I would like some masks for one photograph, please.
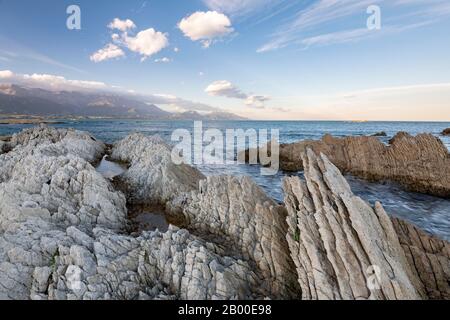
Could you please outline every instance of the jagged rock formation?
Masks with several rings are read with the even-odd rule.
[[[128,136],[126,138],[115,143],[113,148],[111,158],[120,161],[128,163],[130,167],[127,172],[119,177],[120,182],[124,184],[127,192],[131,195],[129,201],[140,203],[164,204],[183,192],[187,192],[198,189],[198,182],[205,177],[196,169],[190,166],[184,164],[180,165],[175,165],[171,159],[171,149],[161,138],[153,136],[151,137],[136,133]]]
[[[0,299],[252,299],[274,298],[278,299],[317,298],[337,299],[368,298],[384,299],[449,298],[449,244],[427,236],[408,224],[394,219],[393,225],[379,203],[374,209],[353,195],[341,174],[324,156],[317,159],[311,151],[305,159],[306,184],[293,177],[285,181],[286,208],[274,202],[249,178],[224,176],[204,178],[197,170],[188,166],[171,165],[169,148],[160,139],[134,134],[114,145],[113,156],[129,163],[130,169],[121,177],[131,193],[125,196],[90,165],[105,154],[105,146],[86,133],[42,127],[22,132],[8,141],[7,152],[0,155],[0,293]],[[144,232],[135,237],[126,233],[128,223],[126,200],[165,204],[169,215],[176,217],[184,229],[171,225],[165,234],[158,231]],[[367,289],[367,267],[377,264],[382,272],[380,291]]]
[[[192,232],[220,246],[229,256],[249,262],[253,266],[258,277],[260,291],[258,294],[274,297],[292,297],[296,289],[292,287],[293,266],[288,254],[284,237],[287,227],[285,221],[286,214],[284,208],[268,198],[258,186],[248,178],[218,177],[205,178],[198,170],[186,165],[174,165],[171,160],[171,149],[159,138],[133,134],[115,144],[111,157],[121,161],[129,162],[130,168],[125,174],[119,177],[126,185],[131,195],[131,202],[164,203],[170,221],[175,221]]]
[[[296,265],[303,299],[417,299],[446,297],[450,292],[448,282],[450,262],[448,251],[449,244],[431,238],[407,223],[397,220],[393,223],[379,202],[372,207],[353,194],[347,182],[336,167],[322,154],[318,157],[311,149],[307,149],[302,158],[305,172],[305,182],[296,177],[284,179],[285,201],[289,215],[288,219],[289,229],[287,238],[293,259]]]
[[[361,178],[373,181],[389,180],[400,184],[409,190],[444,197],[450,197],[450,156],[447,149],[440,139],[429,134],[421,134],[414,137],[401,131],[390,141],[390,145],[385,145],[375,137],[354,137],[336,138],[326,134],[322,140],[316,141],[308,140],[280,146],[280,169],[287,171],[298,171],[303,170],[302,154],[310,147],[314,152],[324,154],[344,173],[349,173]]]
[[[76,235],[77,241],[59,246],[52,265],[35,269],[32,284],[32,298],[53,299],[116,299],[120,300],[139,299],[248,299],[263,298],[252,293],[256,278],[250,266],[246,262],[220,255],[221,251],[212,244],[192,235],[187,231],[171,226],[166,233],[154,232],[145,232],[138,238],[120,235],[104,229],[95,228],[91,237],[73,228],[66,231]]]
[[[224,248],[227,255],[234,256],[249,262],[253,266],[254,271],[259,277],[259,283],[257,287],[270,294],[271,298],[296,298],[299,293],[295,278],[294,266],[288,252],[285,237],[287,230],[285,207],[277,204],[271,199],[248,177],[217,176],[219,177],[209,177],[205,180],[200,181],[200,191],[194,191],[174,201],[181,209],[171,211],[181,211],[187,228],[196,234],[200,234]]]
[[[136,238],[122,233],[127,224],[126,217],[125,198],[122,193],[114,190],[110,182],[95,171],[94,167],[71,151],[73,147],[60,142],[65,139],[42,138],[58,134],[52,130],[40,128],[38,137],[33,139],[15,138],[18,142],[12,150],[7,153],[10,171],[0,185],[0,299],[261,299],[275,296],[271,278],[263,279],[267,273],[260,273],[265,267],[274,268],[273,273],[282,280],[281,268],[282,264],[275,261],[278,249],[269,247],[277,244],[276,233],[263,238],[263,242],[254,245],[257,249],[247,251],[256,254],[273,254],[275,258],[254,256],[250,258],[241,253],[233,255],[221,243],[213,243],[201,232],[196,235],[173,226],[165,233],[156,232],[145,232]],[[195,178],[189,183],[188,176],[164,170],[171,166],[155,162],[161,173],[153,171],[142,171],[137,183],[151,181],[151,187],[158,190],[152,200],[164,199],[177,186],[171,185],[184,181],[191,186],[184,189],[194,192]],[[97,142],[90,138],[86,140],[82,133],[74,131],[72,144],[86,146],[79,152],[89,160],[97,157]],[[163,155],[161,144],[149,146],[156,149],[136,151],[136,156],[144,163],[155,161],[152,157],[156,151]],[[274,208],[260,208],[260,213],[281,213],[282,207]],[[255,229],[249,228],[244,238],[255,239]],[[255,200],[255,203],[267,204],[268,198],[264,196],[263,200]],[[275,228],[258,223],[260,230]],[[254,215],[254,210],[249,207],[247,219]],[[36,131],[29,131],[27,135],[34,135]],[[188,173],[197,172],[189,167]],[[133,154],[130,148],[125,154]],[[138,162],[131,161],[131,167]],[[256,268],[255,261],[261,261]]]
[[[414,226],[404,221],[393,218],[393,224],[409,262],[409,264],[418,275],[424,285],[427,295],[431,299],[446,300],[450,299],[450,243],[428,235]]]
[[[0,183],[9,179],[15,165],[27,157],[34,156],[39,157],[43,155],[48,156],[65,156],[70,154],[92,163],[100,160],[105,149],[105,145],[101,142],[97,141],[87,133],[70,129],[56,129],[42,125],[41,126],[26,130],[12,136],[10,140],[5,143],[2,148],[3,152],[0,152]]]

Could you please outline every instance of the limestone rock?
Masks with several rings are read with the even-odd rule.
[[[409,262],[410,266],[416,271],[424,286],[428,296],[431,299],[446,300],[450,299],[450,243],[431,236],[420,230],[413,225],[399,219],[394,218],[393,223]]]
[[[261,299],[271,296],[270,279],[263,279],[262,274],[254,263],[259,260],[261,265],[276,269],[273,273],[278,275],[282,269],[271,257],[245,258],[243,254],[227,255],[223,246],[212,242],[200,231],[198,236],[172,226],[166,233],[154,232],[144,232],[138,238],[119,233],[126,225],[125,196],[119,192],[84,159],[75,153],[79,153],[89,159],[94,159],[95,142],[87,142],[89,147],[71,151],[74,146],[67,146],[56,138],[57,133],[43,131],[38,134],[39,138],[32,138],[19,134],[11,151],[4,155],[10,170],[0,185],[0,298],[5,299],[189,299]],[[197,171],[189,167],[180,170],[147,155],[155,152],[162,156],[162,160],[166,160],[168,147],[158,143],[154,146],[145,143],[144,149],[136,150],[136,159],[131,161],[131,167],[143,160],[142,168],[152,169],[153,164],[161,173],[153,171],[157,177],[155,181],[162,184],[143,184],[148,187],[156,188],[157,201],[189,193],[169,193],[178,188],[185,191],[196,189]],[[263,252],[277,256],[278,242],[274,237],[285,238],[282,232],[277,233],[274,226],[257,223],[258,228],[273,230],[258,247],[264,248]],[[283,209],[259,208],[260,214],[274,214]],[[139,183],[154,180],[145,176],[145,172],[141,174],[142,180],[132,180]],[[73,143],[83,145],[84,138],[78,136]],[[276,205],[264,198],[262,204]],[[255,240],[253,232],[245,236]],[[277,221],[258,218],[264,222]],[[283,222],[284,215],[279,217]]]
[[[287,237],[292,257],[297,267],[298,281],[301,286],[303,299],[421,299],[426,297],[422,284],[416,273],[412,270],[394,229],[392,222],[378,202],[373,208],[352,193],[347,182],[336,167],[322,154],[318,157],[310,148],[302,155],[305,171],[305,182],[296,177],[284,179],[285,201],[289,214],[288,218],[289,230]]]
[[[103,229],[95,229],[92,249],[88,250],[80,246],[59,247],[59,253],[52,273],[46,287],[40,288],[36,285],[32,288],[41,298],[56,299],[141,299],[186,299],[190,300],[209,299],[250,299],[259,297],[252,293],[257,283],[255,274],[246,262],[227,257],[222,257],[217,254],[218,248],[192,235],[187,231],[171,226],[165,234],[157,232],[144,233],[138,238],[118,235]],[[41,296],[47,291],[49,296]]]
[[[280,146],[280,168],[287,171],[298,171],[303,170],[303,163],[301,155],[310,147],[314,152],[325,154],[344,174],[349,173],[358,177],[372,181],[380,181],[387,180],[399,183],[409,190],[444,197],[450,197],[450,156],[447,149],[440,139],[428,134],[421,134],[414,137],[406,133],[399,133],[390,141],[390,145],[385,145],[375,137],[353,137],[337,138],[327,135],[320,141],[304,141]]]
[[[67,226],[73,225],[94,226],[100,225],[116,230],[122,229],[125,224],[126,212],[125,197],[113,189],[111,184],[107,181],[87,162],[71,155],[63,157],[34,156],[26,157],[17,163],[12,170],[10,180],[0,185],[0,230],[12,223],[27,221],[29,217],[37,217]]]
[[[295,298],[298,294],[298,286],[295,281],[294,272],[294,266],[288,252],[285,237],[287,231],[286,214],[284,207],[277,204],[271,199],[248,177],[217,176],[219,177],[209,177],[205,180],[200,181],[200,188],[198,192],[194,191],[182,201],[182,210],[187,228],[196,234],[202,235],[224,248],[226,255],[239,257],[255,266],[255,271],[261,280],[258,287],[273,298]]]
[[[25,130],[12,136],[9,143],[9,147],[13,150],[18,147],[33,147],[46,144],[54,144],[56,148],[62,149],[65,154],[71,153],[80,157],[89,162],[93,162],[100,159],[104,153],[105,145],[101,142],[98,141],[86,132],[70,129],[57,129],[43,125]]]
[[[100,160],[105,148],[104,144],[96,140],[87,133],[70,129],[56,129],[43,125],[41,126],[25,130],[12,136],[10,141],[3,146],[4,153],[0,153],[0,183],[8,180],[15,165],[28,156],[65,156],[70,154],[92,163]]]
[[[116,160],[129,163],[129,169],[117,179],[124,184],[127,191],[131,196],[129,201],[140,203],[164,204],[178,195],[182,193],[198,189],[198,182],[205,177],[196,169],[190,166],[184,164],[180,165],[175,165],[171,159],[171,149],[163,140],[158,137],[151,137],[135,133],[114,144],[111,157]]]

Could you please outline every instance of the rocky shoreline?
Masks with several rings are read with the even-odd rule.
[[[284,182],[285,204],[278,204],[248,177],[219,176],[206,178],[195,168],[185,165],[178,166],[171,163],[169,147],[159,138],[134,133],[111,146],[111,159],[126,163],[128,170],[111,181],[96,171],[95,166],[108,152],[108,147],[85,132],[41,126],[16,134],[0,146],[0,299],[64,300],[69,299],[387,299],[450,299],[450,244],[427,235],[405,221],[389,218],[379,203],[372,207],[354,195],[340,171],[342,163],[326,152],[312,146],[304,147],[298,155],[305,173],[305,180],[287,177]],[[146,231],[131,234],[129,211],[132,206],[161,207],[171,225],[166,232]],[[433,188],[418,180],[417,184],[424,191],[446,191],[435,178]],[[422,150],[428,138],[422,137],[413,144],[427,160],[428,147]],[[372,266],[381,273],[375,287],[368,285],[373,276],[369,271]],[[433,151],[433,161],[448,161]],[[411,140],[399,137],[399,148]],[[442,185],[448,182],[441,172]],[[431,163],[428,173],[436,170]]]
[[[365,136],[337,138],[327,134],[320,140],[307,140],[289,144],[282,144],[279,149],[280,169],[289,172],[303,171],[304,167],[302,156],[308,148],[316,152],[325,154],[330,160],[344,174],[350,174],[369,181],[391,181],[399,184],[408,190],[450,199],[450,155],[446,147],[440,139],[430,134],[420,134],[416,136],[412,136],[404,132],[400,132],[391,139],[388,145],[383,144],[378,138],[373,136],[369,137]],[[245,150],[245,158],[248,162],[250,152],[256,150]]]

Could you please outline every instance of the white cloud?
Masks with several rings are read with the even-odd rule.
[[[159,58],[154,60],[155,63],[168,63],[172,61],[170,58],[164,57],[163,58]]]
[[[177,47],[176,47],[172,50],[174,50],[174,52],[178,53],[179,52],[179,48]]]
[[[116,94],[120,94],[131,95],[141,101],[151,104],[167,106],[171,108],[176,108],[180,111],[188,111],[211,112],[224,111],[204,103],[188,100],[174,95],[164,94],[142,94],[119,86],[109,85],[103,82],[84,80],[71,80],[59,75],[43,74],[16,74],[8,70],[0,71],[0,83],[15,84],[21,86],[33,88],[40,88],[45,90],[58,91],[109,92]],[[13,94],[9,86],[3,87],[3,93]],[[2,77],[12,75],[12,79]]]
[[[162,105],[168,106],[172,108],[176,108],[179,111],[197,111],[210,112],[219,111],[220,109],[215,108],[206,104],[184,99],[173,95],[167,94],[153,94],[149,95],[144,95],[148,102],[153,104]]]
[[[231,25],[230,19],[225,15],[216,11],[210,11],[206,12],[196,12],[189,16],[184,18],[179,22],[178,26],[185,36],[189,38],[193,41],[201,41],[204,47],[209,47],[213,39],[225,36],[233,32],[234,30]]]
[[[121,48],[116,45],[109,43],[111,44],[108,44],[103,48],[99,50],[90,56],[90,60],[96,63],[111,59],[117,58],[125,56],[124,52]]]
[[[128,30],[136,28],[136,27],[135,23],[131,20],[130,19],[122,20],[118,18],[115,18],[108,26],[109,29],[115,30],[115,29],[125,32]]]
[[[271,97],[259,95],[249,95],[245,93],[240,89],[227,80],[220,80],[212,83],[205,89],[205,92],[212,96],[220,96],[230,98],[234,98],[238,99],[245,100],[244,104],[251,107],[260,108],[265,108],[265,102],[269,101]]]
[[[246,105],[249,106],[257,108],[264,108],[265,106],[265,102],[269,101],[270,99],[271,98],[267,96],[263,96],[251,95],[252,96],[248,96],[245,102]]]
[[[33,85],[44,89],[61,90],[91,89],[106,89],[107,87],[106,83],[96,81],[74,80],[69,80],[64,77],[55,75],[45,74],[33,74],[31,75],[25,74],[20,76],[19,77],[18,81],[29,85]]]
[[[143,56],[143,60],[160,51],[168,46],[169,42],[167,37],[164,33],[157,31],[152,28],[151,28],[141,31],[135,36],[129,36],[125,33],[123,37],[124,43],[130,51],[136,52]]]
[[[220,80],[212,83],[205,89],[205,92],[212,96],[222,96],[230,98],[245,99],[247,98],[247,95],[244,93],[238,88],[230,82],[225,80]]]
[[[8,70],[2,70],[4,71],[0,71],[0,79],[8,79],[14,77],[14,73],[12,71]]]
[[[169,43],[167,35],[152,28],[140,31],[135,35],[128,32],[137,27],[131,19],[123,20],[116,18],[108,26],[109,29],[122,31],[119,33],[112,33],[111,38],[113,43],[107,45],[90,56],[90,60],[95,62],[99,62],[110,59],[125,56],[123,49],[127,49],[141,55],[141,61],[145,60],[152,55],[160,51],[164,48],[168,46]]]

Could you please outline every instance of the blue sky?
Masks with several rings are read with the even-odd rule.
[[[43,74],[63,77],[67,80],[79,80],[100,82],[115,90],[130,90],[150,96],[163,107],[176,110],[218,108],[256,119],[450,120],[450,0],[386,0],[382,1],[326,0],[170,0],[126,1],[0,0],[0,75],[9,69],[14,76],[3,77],[2,81],[23,81],[25,74],[36,83],[53,81],[48,77],[38,77]],[[66,8],[74,4],[81,8],[81,30],[68,30]],[[381,29],[370,31],[367,27],[369,5],[378,5],[381,11]],[[55,78],[60,86],[68,85],[60,78]],[[96,54],[106,47],[106,55]],[[120,23],[111,25],[116,17]]]

